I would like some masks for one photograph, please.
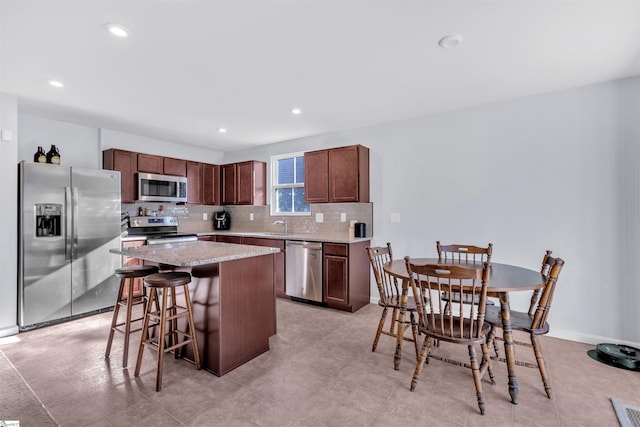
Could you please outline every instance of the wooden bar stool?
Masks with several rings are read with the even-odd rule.
[[[134,283],[136,278],[142,278],[158,272],[158,268],[154,266],[142,265],[135,265],[116,269],[115,276],[121,279],[115,306],[107,345],[105,354],[105,358],[109,358],[115,330],[124,334],[123,368],[127,367],[128,358],[129,340],[130,334],[141,330],[143,328],[131,329],[131,323],[143,320],[145,316],[132,319],[132,310],[134,305],[144,304],[145,312],[147,300],[146,293],[140,296],[134,296]],[[124,322],[118,322],[118,318],[120,307],[126,307],[126,316]],[[124,330],[120,328],[124,325]]]
[[[149,300],[145,314],[142,334],[143,338],[140,343],[134,376],[138,378],[145,345],[159,352],[158,356],[156,380],[156,391],[160,391],[162,384],[162,373],[164,353],[174,350],[175,357],[178,357],[177,349],[192,343],[195,364],[197,369],[201,368],[195,326],[190,298],[188,285],[191,281],[191,275],[187,272],[167,272],[149,275],[144,280],[144,285],[150,289]],[[148,337],[149,324],[151,319],[159,322],[159,332],[157,337]],[[182,286],[185,303],[184,307],[176,303],[176,288]],[[187,331],[178,330],[177,319],[186,315],[188,319]],[[153,311],[151,302],[159,300],[158,291],[161,291],[162,302],[159,310]],[[169,297],[172,305],[167,305]],[[167,322],[170,326],[167,331]],[[184,338],[181,342],[178,337]]]

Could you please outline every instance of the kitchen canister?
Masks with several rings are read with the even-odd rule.
[[[356,238],[360,237],[361,238],[366,237],[366,223],[355,223],[354,225],[355,231],[354,229],[354,234]]]

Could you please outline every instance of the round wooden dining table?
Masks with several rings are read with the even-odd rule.
[[[547,278],[538,271],[512,265],[496,263],[491,263],[490,278],[487,288],[489,296],[498,297],[500,301],[505,356],[508,371],[509,391],[512,403],[517,405],[518,395],[518,388],[515,370],[515,351],[511,325],[510,312],[509,293],[517,291],[531,291],[541,288],[545,285]],[[409,279],[404,259],[390,261],[383,266],[384,271],[402,281],[401,308],[398,321],[401,325],[405,318],[408,297]],[[478,262],[455,261],[450,259],[430,258],[411,258],[411,262],[415,264],[461,265],[469,268],[482,269],[484,263]],[[402,343],[403,339],[402,334],[397,334],[396,351],[394,357],[394,368],[399,369]]]

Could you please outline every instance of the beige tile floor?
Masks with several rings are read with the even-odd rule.
[[[371,343],[381,310],[377,305],[370,305],[353,314],[278,299],[277,304],[278,334],[271,338],[271,350],[222,377],[217,377],[182,360],[166,359],[162,392],[155,392],[155,354],[146,350],[141,377],[133,378],[137,343],[132,344],[128,370],[121,369],[122,335],[116,335],[110,360],[103,357],[111,313],[106,313],[19,334],[19,340],[0,340],[0,347],[61,426],[393,426],[410,425],[433,426],[618,426],[609,398],[613,397],[635,405],[640,404],[640,373],[610,367],[592,360],[586,354],[591,345],[544,337],[543,344],[555,394],[552,400],[546,398],[537,370],[517,367],[520,396],[519,406],[509,402],[505,364],[495,363],[497,385],[484,382],[488,413],[482,417],[478,411],[472,379],[468,370],[433,359],[425,367],[415,392],[408,389],[415,362],[411,343],[406,343],[400,370],[393,370],[394,341],[383,335],[376,352],[371,352]],[[467,357],[466,348],[443,343],[438,351]],[[519,358],[532,360],[529,349],[517,348]]]

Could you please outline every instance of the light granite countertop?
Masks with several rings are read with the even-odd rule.
[[[110,249],[111,253],[147,260],[159,263],[185,267],[190,267],[216,263],[280,252],[277,248],[248,245],[200,241],[193,242],[185,242],[143,246],[128,248],[116,248]]]

